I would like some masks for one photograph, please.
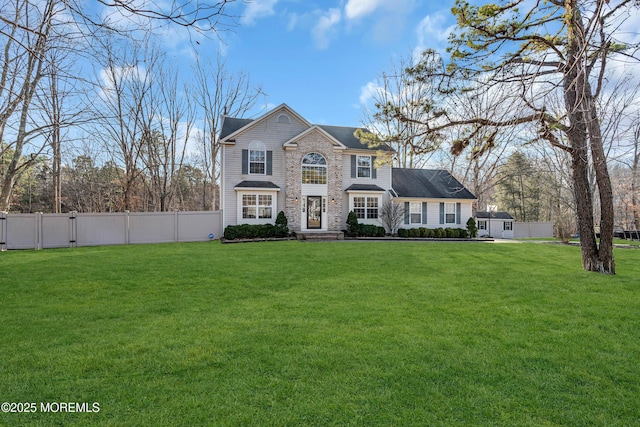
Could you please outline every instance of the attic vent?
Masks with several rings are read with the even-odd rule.
[[[285,114],[280,114],[277,119],[277,123],[291,124],[290,123],[290,118]]]

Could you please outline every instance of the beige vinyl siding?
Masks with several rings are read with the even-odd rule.
[[[346,150],[343,153],[342,163],[343,177],[342,189],[344,190],[353,184],[365,184],[376,185],[386,191],[391,188],[391,175],[392,169],[390,165],[383,165],[377,168],[376,173],[376,178],[351,178],[351,155],[363,155],[376,156],[375,150],[369,153],[361,151],[359,152]]]
[[[239,183],[246,180],[257,181],[269,181],[279,186],[280,190],[277,194],[277,202],[278,210],[284,209],[285,203],[285,163],[283,143],[307,129],[306,125],[296,119],[293,115],[289,115],[290,124],[278,123],[277,118],[282,113],[276,112],[261,122],[256,124],[235,137],[235,144],[229,144],[224,147],[224,196],[225,200],[224,213],[224,226],[235,224],[238,217],[237,193],[233,188]],[[255,140],[263,142],[267,151],[272,151],[272,175],[242,174],[242,149],[248,149],[250,143]],[[274,213],[274,222],[276,217],[278,212]]]
[[[391,187],[391,175],[392,169],[390,165],[383,165],[377,168],[376,173],[376,178],[351,178],[351,155],[361,155],[378,156],[375,151],[368,152],[364,151],[346,150],[343,152],[342,165],[342,190],[344,191],[353,184],[359,184],[376,185],[386,191],[382,194],[378,193],[370,193],[372,195],[380,196],[378,210],[380,211],[382,204],[390,198],[388,191]],[[354,196],[367,196],[369,193],[365,192],[354,194],[349,194],[345,192],[342,200],[343,206],[343,223],[346,228],[346,220],[352,206],[352,200]],[[358,220],[363,223],[378,225],[382,225],[380,218],[376,219],[370,219]]]
[[[464,199],[416,199],[396,198],[394,201],[403,205],[406,202],[414,201],[427,202],[427,224],[406,224],[403,222],[400,226],[400,228],[417,228],[421,227],[432,228],[466,228],[466,222],[472,215],[472,201]],[[460,203],[460,224],[440,224],[440,202],[447,203]]]

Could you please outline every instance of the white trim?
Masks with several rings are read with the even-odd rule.
[[[373,161],[373,157],[375,156],[369,155],[356,154],[356,179],[373,179],[373,167],[374,169]],[[369,176],[360,176],[359,173],[360,168],[365,169],[367,168],[359,165],[359,158],[362,158],[360,157],[369,159],[369,167],[368,165]]]
[[[382,192],[354,191],[349,191],[349,212],[355,212],[354,199],[357,197],[361,197],[365,199],[364,202],[365,218],[358,218],[358,221],[367,224],[374,224],[378,225],[380,222],[380,209],[382,205]],[[377,218],[368,218],[367,212],[368,206],[368,199],[377,199]]]
[[[444,205],[444,225],[455,225],[458,223],[457,212],[456,203],[458,202],[445,202]],[[448,206],[453,206],[453,222],[448,222],[447,219],[447,215],[451,215],[451,212],[448,212],[447,209]]]
[[[422,211],[422,205],[423,201],[415,200],[413,200],[409,202],[409,225],[414,224],[423,224]],[[415,222],[413,222],[412,217],[413,214],[419,215],[419,221]],[[412,211],[411,207],[412,203],[418,206],[418,211],[416,212]]]
[[[236,201],[237,207],[236,224],[263,224],[274,223],[278,212],[278,205],[277,190],[272,190],[260,189],[259,191],[248,189],[236,189]],[[256,218],[243,218],[243,195],[252,195],[256,196]],[[272,203],[271,208],[271,218],[258,218],[259,198],[260,195],[270,195]]]

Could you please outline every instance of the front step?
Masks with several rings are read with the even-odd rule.
[[[295,233],[298,240],[323,241],[344,240],[344,233],[340,231],[341,232],[329,231],[299,231]]]

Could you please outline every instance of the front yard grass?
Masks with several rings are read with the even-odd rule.
[[[217,242],[0,252],[0,402],[53,402],[98,402],[98,413],[0,413],[0,425],[68,426],[253,425],[398,425],[502,425],[506,426],[583,425],[640,425],[640,251],[617,249],[617,276],[582,272],[578,247],[524,243],[517,245],[439,242],[306,242],[288,241],[225,246]]]

